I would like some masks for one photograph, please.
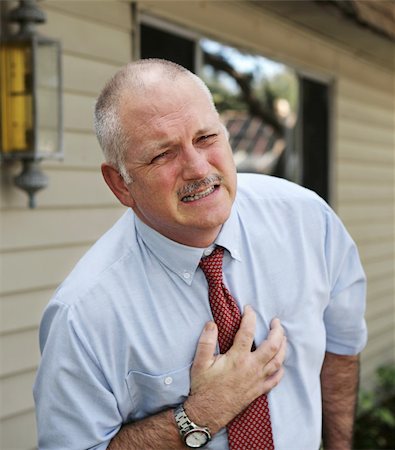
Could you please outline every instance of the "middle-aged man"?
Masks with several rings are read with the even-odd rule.
[[[40,331],[42,359],[34,389],[40,449],[67,450],[97,449],[128,450],[197,448],[251,450],[317,450],[320,444],[322,423],[325,449],[350,450],[358,380],[358,354],[367,342],[364,318],[365,278],[354,243],[335,214],[317,195],[284,180],[258,175],[237,175],[226,131],[213,104],[210,93],[200,79],[180,66],[162,60],[141,60],[123,67],[104,88],[96,104],[96,131],[107,161],[101,166],[104,179],[121,203],[129,208],[117,223],[89,250],[58,290],[46,309]]]

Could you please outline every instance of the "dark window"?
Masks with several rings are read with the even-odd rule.
[[[326,200],[328,200],[329,191],[328,186],[329,133],[329,100],[328,85],[311,79],[300,77],[300,88],[301,92],[300,99],[301,132],[302,174],[301,184],[306,187],[313,190]]]
[[[140,26],[140,58],[162,58],[179,64],[194,72],[196,71],[195,64],[195,42],[192,40],[142,23]]]

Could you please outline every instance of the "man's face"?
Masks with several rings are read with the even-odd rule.
[[[185,77],[179,77],[176,84],[165,80],[137,101],[126,101],[121,113],[123,128],[130,134],[132,143],[126,158],[126,168],[134,181],[128,185],[130,204],[137,216],[148,225],[168,238],[183,244],[202,248],[212,243],[229,215],[236,191],[236,171],[231,150],[226,133],[216,112],[202,89]]]

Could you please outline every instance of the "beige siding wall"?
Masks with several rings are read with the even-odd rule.
[[[368,280],[368,292],[367,319],[369,327],[369,343],[362,356],[363,380],[366,384],[370,384],[377,366],[394,360],[394,277],[394,176],[395,172],[394,121],[394,80],[389,78],[387,83],[377,83],[374,79],[374,70],[370,69],[372,78],[371,82],[347,76],[339,77],[337,97],[337,135],[336,182],[338,199],[338,210],[344,221],[357,241]]]
[[[19,171],[19,167],[1,168],[0,210],[1,214],[1,247],[0,334],[1,356],[0,376],[1,414],[1,449],[29,449],[35,446],[35,429],[31,389],[38,360],[37,329],[42,310],[53,291],[85,251],[123,212],[102,181],[99,171],[101,154],[92,132],[92,111],[94,99],[105,80],[121,65],[130,60],[132,26],[130,6],[126,1],[60,1],[48,0],[42,3],[48,17],[48,23],[41,28],[43,33],[62,40],[64,71],[65,160],[43,164],[50,179],[50,186],[37,196],[39,207],[35,211],[26,210],[26,196],[10,184],[11,176]],[[386,69],[379,67],[267,13],[257,4],[226,2],[143,2],[139,6],[140,10],[201,33],[206,36],[248,49],[287,63],[307,72],[316,73],[334,81],[334,123],[332,160],[333,174],[332,190],[335,207],[358,244],[369,280],[368,311],[370,342],[363,356],[363,380],[368,383],[376,366],[393,359],[394,297],[394,93],[393,74]]]
[[[10,184],[11,177],[20,171],[18,164],[1,170],[0,210],[1,214],[1,249],[0,334],[1,355],[0,376],[1,420],[0,446],[2,450],[34,448],[36,443],[35,423],[31,390],[39,357],[37,330],[42,311],[53,291],[87,249],[121,214],[123,210],[102,181],[99,169],[102,158],[100,149],[92,132],[92,115],[94,100],[106,79],[119,67],[131,60],[131,10],[128,2],[84,1],[46,1],[41,4],[48,16],[48,23],[40,28],[43,34],[61,39],[63,48],[64,101],[64,161],[42,164],[50,180],[49,187],[37,195],[38,206],[37,210],[28,210],[26,206],[27,196]]]

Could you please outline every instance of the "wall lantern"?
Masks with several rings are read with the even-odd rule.
[[[8,12],[7,21],[19,23],[19,30],[2,38],[0,45],[0,79],[1,143],[0,152],[2,160],[7,161],[21,160],[23,165],[22,171],[14,180],[16,186],[26,191],[29,197],[29,208],[35,208],[35,193],[48,185],[48,177],[40,170],[39,163],[44,159],[59,159],[63,156],[62,149],[62,90],[60,48],[60,42],[38,35],[34,26],[46,22],[46,16],[37,6],[35,0],[21,0],[18,7]]]

